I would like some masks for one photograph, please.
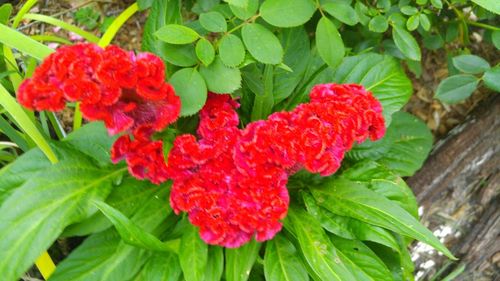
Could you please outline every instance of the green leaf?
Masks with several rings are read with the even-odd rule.
[[[233,5],[230,4],[229,6],[231,10],[235,16],[242,20],[246,20],[255,15],[259,7],[259,0],[248,0],[248,4],[244,7],[237,6]]]
[[[125,243],[135,246],[155,251],[175,251],[170,245],[159,240],[158,238],[142,229],[135,224],[123,214],[119,211],[105,203],[101,201],[94,201],[93,203],[113,224],[118,232]]]
[[[294,90],[298,85],[304,76],[309,62],[311,58],[310,41],[306,31],[303,26],[286,29],[279,33],[279,38],[284,49],[284,55],[283,62],[292,69],[292,72],[279,69],[275,69],[274,74],[274,85],[273,89],[274,103],[277,104],[291,95]]]
[[[156,253],[149,258],[142,269],[139,273],[133,280],[136,281],[178,281],[182,273],[177,255],[173,253],[167,252],[161,253]]]
[[[445,103],[449,104],[453,104],[462,101],[470,96],[474,91],[477,87],[479,80],[475,76],[464,74],[457,75],[451,76],[441,81],[436,90],[435,98]]]
[[[490,69],[490,65],[487,61],[482,58],[478,56],[472,55],[461,55],[459,56],[453,57],[452,61],[454,66],[459,70],[462,72],[469,74],[478,74],[486,71]]]
[[[314,218],[304,211],[294,207],[289,209],[288,217],[290,220],[293,227],[293,231],[300,245],[301,250],[307,262],[312,269],[322,281],[328,281],[332,280],[337,281],[343,281],[356,280],[345,266],[345,264],[341,261],[337,250],[327,237],[320,224]]]
[[[42,60],[53,52],[53,50],[46,46],[17,31],[2,24],[0,24],[0,43],[5,44],[5,45],[18,50],[21,52],[33,57],[39,60]]]
[[[13,8],[12,4],[8,3],[7,3],[0,6],[0,24],[7,24],[13,10]]]
[[[358,22],[358,18],[355,10],[349,4],[341,2],[331,2],[323,5],[322,8],[323,9],[329,14],[340,21],[348,25],[353,26],[357,24]]]
[[[173,86],[177,95],[181,98],[181,116],[187,116],[192,115],[196,113],[202,108],[206,101],[207,97],[207,88],[205,84],[205,81],[195,68],[185,68],[178,71],[170,78],[170,82]]]
[[[500,32],[499,30],[495,30],[494,32],[493,30],[491,37],[492,35],[492,41],[494,45],[497,49],[500,49]]]
[[[179,46],[180,45],[169,44],[161,42],[162,43],[159,55],[166,61],[172,64],[183,67],[187,67],[195,65],[197,62],[197,57],[195,52],[195,48],[192,44]]]
[[[219,52],[220,58],[225,65],[231,67],[235,67],[241,64],[245,57],[245,49],[243,44],[240,38],[235,35],[231,34],[227,34],[221,39],[219,47]]]
[[[202,13],[199,18],[200,23],[202,27],[211,32],[226,32],[227,30],[227,26],[226,21],[223,15],[218,12],[210,12],[206,13]]]
[[[280,234],[279,234],[266,244],[266,248],[264,260],[264,268],[266,280],[271,281],[305,281],[309,280],[307,272],[299,257],[296,249],[293,244]]]
[[[312,16],[316,10],[316,7],[313,1],[309,0],[265,0],[260,9],[260,14],[265,21],[272,25],[280,27],[292,27],[301,25],[307,22]]]
[[[215,51],[212,45],[209,41],[204,38],[202,38],[197,42],[195,50],[198,58],[199,58],[202,63],[206,66],[210,65],[213,61],[215,57]]]
[[[334,24],[326,17],[322,17],[319,21],[316,28],[316,44],[318,52],[321,57],[330,67],[334,68],[341,62],[344,57],[345,51],[343,42],[341,36],[338,31]]]
[[[383,15],[379,15],[374,17],[369,21],[369,26],[368,24],[369,30],[370,30],[374,32],[381,33],[385,32],[388,28],[389,25],[387,19]]]
[[[146,181],[138,181],[131,176],[124,176],[124,179],[118,179],[115,183],[119,181],[119,185],[115,187],[107,198],[106,203],[118,210],[126,216],[130,217],[153,196],[158,192],[159,188]],[[112,223],[104,216],[102,212],[96,212],[95,214],[80,222],[68,226],[61,235],[62,237],[81,236],[85,236],[103,231],[111,227]],[[83,128],[76,132],[80,132]]]
[[[74,19],[77,24],[85,26],[87,30],[91,30],[98,26],[98,20],[100,16],[99,12],[90,7],[82,7],[84,8],[79,8],[74,14]]]
[[[181,238],[181,242],[179,250],[179,254],[180,264],[186,281],[204,281],[204,274],[207,264],[208,252],[208,248],[207,244],[200,239],[199,234],[197,230],[194,226],[190,226],[189,228],[185,229],[184,233]]]
[[[443,244],[427,229],[422,225],[410,214],[393,202],[386,198],[360,184],[340,179],[323,184],[321,189],[313,189],[312,193],[319,205],[324,207],[332,212],[342,216],[347,216],[375,225],[380,226],[401,234],[421,241],[428,244],[441,252],[451,259],[455,258]]]
[[[350,264],[356,274],[357,280],[389,281],[393,281],[392,274],[380,258],[367,246],[359,240],[350,240],[335,236],[330,236],[333,243],[342,254],[347,263]]]
[[[473,2],[489,11],[490,11],[498,15],[500,15],[500,4],[498,1],[494,0],[472,0],[472,2]]]
[[[420,23],[422,27],[425,31],[429,31],[431,24],[429,19],[427,15],[422,13],[419,17],[420,19]]]
[[[406,23],[406,26],[409,31],[412,31],[417,29],[419,25],[419,15],[414,15],[410,17],[409,17]]]
[[[227,281],[244,281],[248,280],[251,270],[258,256],[259,251],[261,244],[256,242],[252,240],[252,241],[239,248],[234,249],[230,249],[226,248],[225,252],[226,256],[225,279]]]
[[[226,2],[231,5],[243,8],[247,7],[248,5],[249,0],[223,0]]]
[[[418,13],[418,9],[416,7],[410,6],[402,6],[404,7],[400,7],[402,8],[400,9],[403,14],[411,16],[412,15],[414,15]]]
[[[64,145],[60,144],[58,148],[64,155],[59,162],[40,171],[36,170],[30,178],[20,184],[5,200],[0,208],[2,216],[0,223],[0,232],[2,236],[0,243],[0,257],[3,261],[0,265],[0,275],[6,280],[16,280],[31,266],[35,259],[55,241],[65,227],[70,224],[86,218],[95,211],[90,202],[95,199],[102,199],[108,195],[111,189],[111,180],[126,171],[122,169],[113,171],[109,169],[95,166],[92,160],[80,153],[67,149],[61,151]],[[25,161],[38,161],[34,158]]]
[[[239,69],[234,68],[230,68],[224,65],[219,57],[216,57],[213,63],[207,67],[203,66],[200,67],[200,73],[204,78],[207,85],[208,90],[217,93],[232,93],[241,87],[241,73]]]
[[[482,79],[487,87],[495,91],[500,92],[500,66],[496,66],[486,71],[483,76]]]
[[[398,112],[393,115],[393,121],[387,133],[391,143],[390,149],[384,153],[382,157],[377,161],[396,173],[401,176],[411,176],[421,168],[432,148],[432,134],[426,124],[414,116],[404,112]]]
[[[394,26],[392,32],[395,44],[402,53],[411,60],[420,61],[421,57],[420,47],[414,37],[408,32],[402,28],[398,26]]]
[[[188,44],[193,42],[199,38],[199,36],[197,32],[190,28],[182,25],[174,24],[169,24],[162,27],[154,33],[158,39],[167,43],[174,44]]]
[[[255,23],[244,25],[241,32],[243,41],[246,47],[252,56],[257,60],[263,63],[268,64],[278,64],[282,62],[283,50],[279,40],[272,32],[263,26],[259,24]]]
[[[441,0],[430,0],[431,4],[436,8],[438,9],[442,9],[443,5]]]
[[[103,280],[110,281],[119,281],[128,280],[134,277],[141,269],[154,252],[126,244],[114,229],[109,230],[92,235],[88,238],[57,266],[56,270],[51,277],[51,281],[99,281]],[[168,211],[169,207],[165,203],[165,198],[168,198],[168,188],[162,185],[131,217],[131,221],[146,231],[157,234],[156,229],[160,226],[165,224],[165,219],[170,211]],[[163,265],[169,267],[175,264]]]
[[[322,227],[329,232],[341,237],[348,239],[358,239],[364,241],[371,241],[395,249],[399,251],[399,245],[390,232],[382,228],[368,224],[352,218],[343,216],[336,215],[322,207],[318,206],[313,197],[308,193],[303,193],[303,197],[308,213],[312,215],[315,219],[319,221]]]
[[[361,84],[374,94],[375,97],[381,102],[383,109],[383,115],[387,127],[391,122],[391,117],[394,112],[398,111],[406,104],[412,93],[412,84],[397,60],[389,56],[384,56],[376,54],[364,54],[345,58],[335,73],[333,80],[338,83],[354,83]]]
[[[153,5],[154,0],[137,0],[137,3],[140,11],[145,10],[149,8]]]
[[[274,88],[273,83],[273,69],[274,69],[272,65],[266,65],[264,70],[263,81],[263,94],[255,96],[251,114],[251,120],[253,121],[266,119],[268,115],[272,114],[272,109],[274,104],[273,89]]]
[[[204,281],[221,280],[224,268],[224,255],[222,247],[214,246],[209,246],[208,251],[208,257],[206,269],[204,276]]]

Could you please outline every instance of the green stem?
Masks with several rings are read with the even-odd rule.
[[[12,26],[13,28],[17,28],[19,25],[24,16],[37,2],[37,0],[28,0],[22,7],[14,19]]]
[[[228,31],[227,34],[233,33],[235,31],[241,28],[245,25],[249,23],[254,22],[256,19],[260,17],[260,14],[257,14],[246,20],[244,22]]]
[[[466,20],[465,22],[470,25],[480,27],[486,29],[488,29],[494,31],[500,31],[500,28],[486,24],[478,22]]]

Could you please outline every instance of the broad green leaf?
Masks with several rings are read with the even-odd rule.
[[[398,112],[393,115],[393,121],[387,133],[391,143],[390,149],[384,153],[384,155],[376,161],[384,165],[397,174],[401,176],[412,176],[417,170],[421,168],[432,147],[432,134],[425,123],[412,115],[404,112]]]
[[[351,265],[356,275],[356,280],[390,281],[394,280],[391,273],[387,267],[368,246],[358,240],[351,240],[332,235],[330,237],[333,243],[344,257],[345,262]]]
[[[75,149],[96,160],[101,165],[107,165],[112,163],[110,159],[110,152],[112,144],[117,138],[117,136],[110,136],[102,122],[92,122],[85,125],[76,131],[73,132],[66,137],[62,142],[68,143]]]
[[[374,32],[381,33],[385,32],[388,28],[389,25],[386,17],[382,15],[379,15],[372,18],[369,23],[369,29]]]
[[[396,45],[401,52],[407,57],[412,60],[420,61],[421,57],[421,53],[420,48],[417,42],[413,36],[409,32],[398,26],[394,26],[392,32],[393,38]]]
[[[57,163],[48,167],[41,171],[35,171],[36,177],[31,177],[14,190],[5,200],[0,208],[2,216],[0,223],[0,232],[2,236],[0,243],[0,257],[3,261],[0,265],[0,274],[4,280],[16,280],[31,266],[35,259],[53,243],[67,225],[81,220],[91,215],[95,211],[90,202],[91,200],[105,198],[111,190],[111,181],[116,177],[125,172],[125,169],[114,170],[95,166],[94,162],[82,154],[67,149],[64,150],[65,156]],[[62,149],[63,145],[58,148]]]
[[[210,12],[206,13],[202,13],[199,18],[200,23],[202,27],[211,32],[226,32],[227,30],[227,26],[226,21],[223,15],[218,12]]]
[[[442,9],[443,5],[441,0],[430,0],[431,4],[436,8],[438,9]]]
[[[419,15],[414,15],[410,17],[409,17],[406,23],[406,26],[409,31],[413,31],[417,29],[420,23],[419,20]]]
[[[180,264],[186,281],[204,281],[204,273],[206,269],[207,264],[208,252],[208,247],[206,243],[200,239],[198,231],[194,226],[190,226],[192,227],[187,228],[181,238],[181,242],[179,250],[179,254]]]
[[[246,47],[252,56],[257,60],[263,63],[268,64],[277,64],[281,63],[283,55],[283,49],[278,38],[269,30],[263,26],[256,23],[244,25],[241,32],[243,41]]]
[[[158,238],[142,229],[134,223],[122,213],[104,202],[100,201],[94,201],[93,203],[113,224],[125,243],[135,246],[155,251],[175,251],[168,243],[164,243],[158,239]]]
[[[182,25],[176,24],[169,24],[162,27],[154,33],[158,39],[167,43],[174,44],[188,44],[193,42],[199,38],[199,36],[197,32],[190,28]]]
[[[264,261],[264,268],[266,280],[271,281],[305,281],[309,280],[307,272],[299,257],[296,249],[293,244],[282,235],[279,234],[271,240],[267,242],[266,247]]]
[[[307,22],[312,16],[316,10],[316,7],[313,1],[309,0],[267,0],[262,3],[260,10],[261,15],[264,20],[272,25],[280,27],[292,27],[301,25]]]
[[[136,281],[178,281],[182,273],[177,255],[173,253],[167,252],[162,253],[156,253],[152,255],[144,265],[142,269],[133,280]]]
[[[334,24],[326,17],[322,17],[319,21],[316,28],[316,45],[318,52],[321,57],[330,67],[335,68],[342,60],[344,58],[345,52],[344,44],[342,40],[341,36],[338,31]]]
[[[124,176],[124,178],[118,180],[120,181],[107,198],[106,203],[118,210],[126,216],[130,217],[153,196],[158,192],[159,187],[153,185],[147,181],[139,181],[131,176]],[[85,220],[68,226],[61,235],[62,237],[79,236],[84,236],[103,231],[112,226],[110,220],[105,217],[102,212],[97,212]],[[76,132],[80,132],[83,128]]]
[[[301,251],[310,267],[322,281],[343,281],[356,280],[340,259],[338,251],[330,241],[323,230],[320,224],[312,216],[296,207],[291,207],[288,212],[288,217],[293,227],[293,231],[300,245]]]
[[[69,280],[76,281],[119,281],[128,280],[134,277],[141,269],[153,252],[133,246],[127,244],[121,240],[115,229],[110,229],[106,231],[92,235],[88,238],[69,255],[66,259],[59,263],[54,273],[51,277],[50,281],[65,281]],[[165,223],[165,219],[171,210],[164,201],[168,198],[168,188],[164,185],[152,195],[131,217],[131,221],[146,231],[156,234],[156,229]]]
[[[452,259],[455,258],[444,245],[427,229],[422,225],[410,214],[393,202],[386,198],[360,184],[340,179],[323,184],[321,188],[313,189],[312,193],[319,205],[338,215],[351,217],[365,222],[371,224],[383,227],[406,236],[419,240],[433,247]]]
[[[478,56],[472,55],[461,55],[459,56],[453,57],[452,61],[454,66],[459,70],[462,72],[469,74],[478,74],[486,71],[490,69],[490,65],[487,61],[482,58]]]
[[[337,2],[331,2],[326,4],[322,6],[322,10],[323,9],[329,14],[340,21],[348,25],[353,26],[357,24],[358,22],[358,18],[356,12],[351,6],[350,4],[336,1]]]
[[[500,92],[500,66],[496,66],[485,72],[482,78],[482,79],[487,87],[495,91]]]
[[[293,70],[291,72],[281,69],[275,69],[274,80],[273,94],[275,102],[273,103],[277,104],[290,96],[301,80],[304,77],[307,66],[311,58],[310,41],[306,31],[304,27],[300,26],[300,27],[291,28],[282,30],[279,34],[279,38],[284,49],[284,55],[283,62]]]
[[[368,224],[352,218],[337,215],[317,205],[313,197],[308,193],[304,193],[303,197],[308,213],[312,215],[315,219],[319,221],[322,227],[329,232],[341,237],[348,239],[358,239],[364,241],[370,241],[381,244],[399,251],[399,245],[390,232],[382,228]]]
[[[235,35],[231,34],[227,34],[221,39],[219,47],[219,55],[222,62],[227,66],[231,67],[235,67],[241,64],[245,57],[245,49],[243,44],[240,38]]]
[[[388,168],[370,159],[369,160],[361,161],[343,171],[340,177],[353,181],[368,183],[368,188],[382,195],[398,204],[409,213],[418,219],[418,208],[416,198],[411,190],[401,177],[395,175],[393,170],[389,171]],[[428,131],[424,133],[429,135],[428,144],[425,145],[429,147],[427,153],[430,149],[432,136]],[[406,121],[413,121],[414,116],[409,116],[409,119],[403,118]],[[397,118],[394,123],[398,123],[399,118]],[[403,127],[403,122],[399,124]],[[407,122],[405,126],[410,126]],[[401,129],[404,133],[405,128]],[[406,115],[410,114],[404,113]]]
[[[424,35],[422,40],[425,47],[431,50],[436,50],[444,46],[444,41],[441,35],[439,34],[436,35]]]
[[[384,263],[391,273],[394,280],[414,280],[414,275],[409,271],[412,271],[411,268],[407,268],[401,252],[405,251],[407,252],[406,248],[396,251],[381,245],[375,244],[368,244],[368,245]]]
[[[274,104],[273,89],[273,77],[274,69],[272,65],[266,65],[264,70],[263,81],[263,95],[255,95],[251,116],[251,120],[253,121],[266,119],[268,115],[272,114],[272,109]]]
[[[361,24],[364,26],[369,23],[370,17],[367,16],[368,11],[368,7],[362,3],[357,1],[356,1],[355,5],[354,5],[357,16]]]
[[[218,246],[209,246],[208,251],[208,257],[206,269],[204,275],[204,281],[221,280],[224,268],[224,257],[223,248]]]
[[[215,57],[215,51],[212,45],[209,41],[204,38],[202,38],[197,42],[195,50],[198,58],[199,58],[202,63],[206,66],[210,65],[213,61]]]
[[[498,15],[500,15],[500,2],[499,2],[495,0],[472,0],[472,2],[473,2],[489,11],[490,11]]]
[[[366,54],[345,58],[342,63],[336,70],[333,80],[338,83],[356,83],[362,85],[374,94],[375,97],[381,102],[383,109],[383,115],[387,127],[391,122],[391,117],[393,113],[400,110],[407,102],[413,91],[411,82],[403,70],[399,62],[395,59],[389,56],[384,56],[376,54]]]
[[[197,62],[197,57],[195,52],[195,48],[192,44],[188,45],[176,45],[164,43],[162,43],[159,55],[163,59],[167,62],[178,66],[185,67],[194,66]]]
[[[474,76],[466,74],[461,74],[457,75],[451,76],[441,81],[436,90],[435,98],[445,103],[449,104],[453,104],[462,101],[470,96],[476,89],[479,82],[479,79]]]
[[[207,85],[208,90],[213,92],[222,94],[227,93],[232,93],[241,87],[241,73],[239,69],[235,68],[231,68],[224,65],[219,57],[216,57],[213,63],[207,67],[203,66],[200,67],[200,73],[203,77]]]
[[[238,248],[232,249],[226,248],[225,253],[226,260],[225,275],[225,281],[244,281],[248,280],[250,273],[255,262],[257,258],[261,244],[254,241],[252,241]]]
[[[195,68],[185,68],[178,71],[170,78],[170,82],[173,86],[177,95],[181,98],[181,116],[187,116],[192,115],[196,113],[202,108],[206,101],[207,97],[207,88],[205,84],[205,81]]]
[[[155,0],[137,0],[137,3],[140,11],[145,10],[151,7],[154,1]]]
[[[248,0],[248,3],[246,7],[242,7],[233,5],[230,4],[229,6],[231,10],[235,16],[242,20],[246,20],[255,15],[259,7],[259,0]]]

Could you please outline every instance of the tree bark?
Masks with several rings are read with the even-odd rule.
[[[442,268],[446,267],[438,280],[465,264],[465,270],[455,280],[500,280],[500,211],[498,207],[500,190],[500,117],[500,97],[495,95],[478,107],[463,124],[453,129],[445,139],[437,143],[433,151],[421,170],[408,179],[408,183],[413,189],[421,206],[422,222],[438,236],[459,260],[453,262],[422,244],[413,245],[412,256],[416,263],[415,273],[418,280],[429,280]]]

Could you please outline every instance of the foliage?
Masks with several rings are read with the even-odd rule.
[[[466,98],[480,85],[499,91],[500,68],[468,52],[469,34],[478,30],[486,41],[500,48],[500,31],[496,26],[497,1],[425,0],[376,1],[282,0],[232,0],[218,1],[139,0],[123,14],[114,19],[100,19],[104,39],[50,17],[27,13],[37,1],[28,1],[8,27],[12,7],[8,3],[0,7],[0,138],[0,192],[0,274],[4,280],[17,280],[55,240],[61,237],[84,236],[85,240],[60,263],[50,280],[243,280],[413,280],[413,267],[407,247],[412,239],[423,241],[453,259],[453,255],[418,220],[416,199],[402,177],[411,176],[421,167],[431,148],[432,136],[423,122],[401,110],[412,94],[411,82],[404,71],[404,65],[418,75],[421,70],[422,49],[446,49],[450,58],[450,76],[436,89],[436,98],[447,103],[458,102]],[[281,110],[292,111],[298,104],[306,102],[311,88],[320,83],[356,83],[362,85],[380,101],[388,130],[380,141],[358,144],[348,153],[341,169],[333,176],[323,177],[301,171],[290,178],[288,184],[291,201],[283,230],[271,240],[260,243],[253,241],[237,249],[229,249],[205,244],[186,216],[174,214],[168,202],[170,183],[155,185],[130,177],[123,165],[113,165],[110,160],[110,148],[113,141],[101,123],[90,123],[80,127],[77,116],[73,132],[67,135],[56,114],[23,110],[14,100],[22,80],[32,75],[37,63],[52,52],[48,47],[15,30],[23,18],[38,20],[81,34],[89,41],[107,45],[125,20],[138,9],[149,13],[144,29],[142,49],[160,56],[167,66],[167,78],[182,101],[181,117],[173,126],[158,135],[167,154],[174,138],[170,134],[193,133],[198,122],[197,114],[207,101],[207,91],[232,94],[242,104],[238,110],[241,127]],[[91,30],[98,27],[100,15],[90,8],[83,8],[75,13],[75,21]],[[449,44],[459,44],[463,49],[458,53],[449,48]]]

